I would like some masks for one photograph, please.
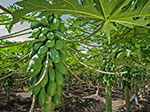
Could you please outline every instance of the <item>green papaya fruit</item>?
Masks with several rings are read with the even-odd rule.
[[[59,53],[55,48],[51,48],[50,51],[50,57],[51,57],[53,62],[55,63],[59,63],[60,62],[60,58]]]
[[[34,68],[35,69],[39,69],[39,65],[41,65],[42,59],[43,58],[40,58],[36,53],[31,59],[29,63],[29,66]]]
[[[61,101],[61,97],[57,94],[55,94],[52,100],[55,105],[59,105]]]
[[[40,87],[45,87],[48,82],[48,75],[46,74],[40,85],[42,86]]]
[[[41,33],[39,36],[40,41],[45,41],[47,39],[46,35],[45,35]]]
[[[57,18],[53,18],[52,23],[52,25],[56,28],[58,28],[60,24],[59,20]]]
[[[48,47],[45,45],[44,45],[40,47],[38,51],[39,56],[40,55],[44,54],[48,51]]]
[[[31,77],[30,83],[33,87],[39,80],[39,79],[36,75],[35,77]],[[32,90],[32,94],[37,95],[40,91],[41,87],[39,85]],[[31,81],[32,79],[32,83]]]
[[[33,48],[37,51],[41,46],[43,43],[41,42],[37,43],[36,43]]]
[[[38,22],[33,22],[35,23],[31,23],[30,27],[32,30],[36,28],[40,28],[38,27],[42,26],[42,23]]]
[[[62,40],[57,40],[55,46],[55,47],[57,50],[61,50],[63,48],[63,44]]]
[[[38,30],[32,32],[32,35],[34,38],[38,38],[41,32],[39,28]]]
[[[61,61],[60,63],[56,63],[55,66],[57,71],[62,74],[67,74],[68,70],[67,69]]]
[[[45,36],[49,31],[52,31],[48,28],[44,28],[43,27],[42,32]]]
[[[42,112],[55,112],[50,110],[54,109],[53,108],[53,105],[52,107],[51,103],[49,103],[45,104],[42,108]]]
[[[39,96],[39,104],[42,106],[44,106],[46,102],[46,93],[45,88],[41,88]]]
[[[64,76],[58,72],[56,70],[55,74],[56,72],[56,82],[59,86],[60,85],[64,86],[65,82],[64,81]]]
[[[57,85],[57,94],[60,96],[62,96],[63,90],[62,91],[62,86],[61,85]]]
[[[49,81],[47,89],[47,94],[50,96],[54,96],[56,92],[56,83],[53,81]]]
[[[32,42],[28,42],[28,46],[29,48],[33,48],[33,46],[38,42],[36,41],[30,41]]]
[[[48,40],[46,43],[47,46],[49,47],[53,47],[55,44],[55,40],[54,39],[52,40]]]
[[[52,32],[48,32],[47,34],[47,38],[51,40],[52,39],[54,38],[54,33]]]
[[[38,95],[39,91],[40,93],[41,87],[39,84],[37,87],[35,87],[32,91],[34,95]]]
[[[34,77],[40,73],[42,66],[43,65],[39,65],[39,68],[38,69],[34,69],[32,68],[28,70],[27,69],[27,74],[32,76],[33,77]]]
[[[52,62],[52,61],[49,57],[48,62],[48,66],[51,66]]]
[[[49,77],[51,81],[55,81],[55,70],[51,67],[48,68],[49,72],[48,70],[49,74]]]
[[[30,60],[34,55],[35,55],[37,51],[33,48],[29,55]]]
[[[43,59],[44,58],[46,58],[46,54],[48,53],[43,53],[45,54],[40,54],[39,57]]]

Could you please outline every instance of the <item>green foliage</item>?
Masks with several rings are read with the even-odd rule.
[[[49,51],[51,60],[49,62],[48,71],[45,78],[43,79],[42,86],[43,87],[41,90],[41,85],[36,87],[33,91],[34,95],[40,93],[39,97],[40,103],[44,108],[45,105],[44,103],[48,92],[48,96],[53,96],[52,100],[56,105],[60,103],[62,92],[62,87],[64,84],[64,78],[63,74],[67,74],[67,70],[63,64],[63,61],[65,61],[65,55],[62,54],[63,50],[67,50],[67,63],[74,72],[82,79],[86,78],[87,80],[92,82],[94,77],[97,83],[104,83],[106,87],[107,106],[106,111],[111,111],[111,88],[114,84],[116,80],[121,80],[122,86],[129,86],[135,83],[141,82],[141,80],[145,80],[149,79],[150,46],[149,42],[150,38],[149,25],[150,27],[150,4],[149,0],[84,0],[80,2],[77,0],[52,0],[54,1],[46,0],[22,0],[22,1],[15,3],[23,8],[15,9],[12,14],[13,18],[13,24],[19,21],[21,17],[25,16],[26,18],[28,13],[33,12],[41,13],[37,16],[29,16],[37,19],[41,18],[39,25],[32,23],[32,29],[37,28],[39,29],[31,34],[33,38],[39,38],[42,43],[38,45],[34,43],[31,43],[31,47],[35,46],[34,47],[31,53],[30,58],[31,58],[38,52],[45,60],[46,58],[45,54]],[[60,42],[59,38],[70,39],[77,39],[82,38],[88,36],[99,28],[101,28],[100,32],[90,37],[89,36],[89,40],[85,40],[81,42],[75,43],[70,43],[64,43]],[[127,71],[127,74],[113,75],[101,73],[94,72],[94,69],[104,71],[108,73],[112,72],[111,73]],[[60,21],[59,16],[64,14],[70,14],[68,19],[66,19],[64,29],[64,22]],[[44,68],[43,66],[40,75],[40,78],[44,71]],[[45,67],[46,61],[42,62]],[[55,82],[52,84],[47,81]],[[45,89],[48,85],[49,90]],[[90,70],[87,68],[95,68]],[[43,23],[48,23],[44,26]],[[67,46],[64,48],[64,44]],[[37,80],[35,80],[33,86]],[[133,79],[135,82],[132,82]],[[40,99],[44,99],[43,101]]]
[[[0,58],[0,68],[2,68],[12,64],[16,61],[18,60],[23,56],[28,53],[29,49],[26,45],[22,45],[18,46],[14,46],[13,49],[11,47],[3,48],[4,49],[0,48],[0,55],[1,53]],[[7,72],[10,72],[15,70],[19,67],[23,65],[27,62],[28,62],[28,59],[25,59],[21,61],[12,66],[8,67],[9,68],[3,69],[1,70],[0,75],[5,74],[7,74]],[[0,46],[8,45],[17,43],[18,42],[3,41],[1,41],[0,44]]]

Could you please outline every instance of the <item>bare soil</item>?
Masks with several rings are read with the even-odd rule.
[[[96,89],[88,87],[87,85],[82,85],[82,86],[75,84],[70,87],[69,91],[67,91],[67,87],[64,87],[64,90],[62,102],[59,106],[56,106],[55,111],[56,112],[105,112],[105,94],[104,90],[100,90],[100,91],[98,95],[94,94],[96,93]],[[10,96],[10,101],[8,102],[6,97],[6,93],[4,90],[0,90],[0,112],[28,112],[30,108],[32,102],[32,98],[30,94],[30,92],[24,92],[24,90],[22,89],[18,89],[16,90],[12,90]],[[132,102],[131,107],[132,112],[150,112],[150,91],[146,91],[146,92],[144,95],[140,96],[139,103],[138,105],[135,105],[134,101],[133,97],[131,101]],[[113,90],[112,95],[112,104],[113,112],[125,112],[125,105],[123,93],[121,90]],[[41,112],[41,109],[38,103],[38,101],[36,98],[37,104],[36,102],[34,112]]]

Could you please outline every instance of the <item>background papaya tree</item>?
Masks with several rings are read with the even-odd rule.
[[[0,44],[0,75],[1,89],[6,89],[7,97],[7,101],[9,102],[10,89],[14,87],[14,85],[16,85],[22,88],[22,87],[20,86],[22,82],[26,83],[28,79],[28,77],[24,71],[26,70],[26,63],[28,63],[28,58],[29,47],[28,49],[27,45],[14,46],[12,50],[11,46],[10,48],[9,45],[16,44],[19,42],[11,42],[7,40],[5,41],[1,41]],[[3,48],[4,47],[6,48]]]

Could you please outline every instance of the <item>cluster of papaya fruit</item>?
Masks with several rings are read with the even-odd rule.
[[[38,86],[37,86],[32,90],[32,94],[40,96],[39,97],[39,103],[43,108],[46,104],[47,98],[50,98],[53,103],[53,104],[57,105],[60,103],[62,94],[62,88],[64,85],[64,76],[67,72],[67,70],[63,63],[65,60],[65,56],[63,48],[64,48],[64,42],[58,37],[63,36],[65,35],[63,33],[64,29],[64,25],[60,23],[59,17],[54,15],[50,15],[50,16],[44,18],[43,17],[41,21],[47,22],[49,24],[48,26],[44,26],[43,24],[37,22],[33,23],[31,23],[31,29],[33,29],[32,38],[38,39],[41,41],[36,41],[30,42],[29,41],[28,46],[32,48],[32,50],[29,56],[30,60],[29,65],[27,69],[27,74],[31,75],[30,76],[30,82],[33,87],[39,80],[40,80],[44,73],[45,70],[46,72],[46,73],[43,79]],[[48,62],[47,65],[47,69],[46,66],[46,62]]]

